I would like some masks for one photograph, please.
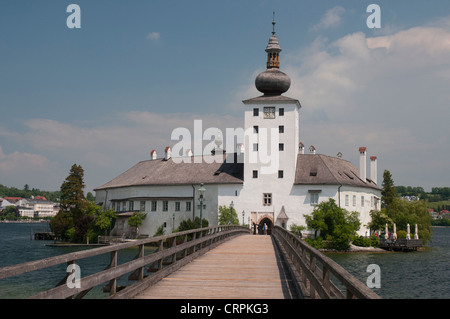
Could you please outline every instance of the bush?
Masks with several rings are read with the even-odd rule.
[[[313,238],[307,237],[305,240],[309,245],[317,249],[323,249],[326,247],[326,243],[325,242],[321,237]]]
[[[353,239],[353,243],[355,246],[364,247],[378,247],[379,245],[379,241],[377,237],[376,236],[366,237],[362,236],[358,236]]]
[[[407,232],[403,230],[399,230],[398,232],[397,230],[397,238],[401,238],[405,239],[407,234]]]
[[[353,244],[354,245],[361,247],[370,247],[371,245],[371,239],[366,237],[360,236],[359,236],[355,238],[354,237]]]

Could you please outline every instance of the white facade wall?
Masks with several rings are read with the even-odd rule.
[[[145,208],[142,212],[147,214],[138,233],[153,236],[157,230],[161,225],[165,225],[164,230],[166,234],[171,232],[178,227],[181,221],[200,216],[200,213],[198,189],[201,185],[184,185],[162,186],[137,186],[109,189],[108,191],[102,190],[97,191],[96,196],[96,202],[103,202],[103,209],[112,209],[118,212],[141,211],[141,201],[145,202]],[[217,225],[218,221],[218,185],[205,185],[206,190],[204,203],[202,211],[202,217],[208,220],[210,225]],[[152,211],[152,201],[156,201],[157,204],[156,211]],[[164,201],[168,204],[167,211],[163,209]],[[186,210],[186,202],[190,202],[190,210]],[[176,212],[176,205],[177,201],[180,205],[180,209]],[[119,229],[123,229],[127,225],[118,225]],[[133,209],[130,211],[130,201],[133,202]],[[191,199],[195,197],[194,201]]]

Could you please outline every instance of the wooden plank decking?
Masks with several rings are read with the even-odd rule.
[[[289,281],[282,270],[282,263],[277,255],[270,236],[243,235],[232,239],[220,245],[216,248],[206,253],[136,296],[136,299],[260,299],[281,299],[290,298]]]

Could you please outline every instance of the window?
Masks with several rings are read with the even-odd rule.
[[[284,151],[284,143],[279,143],[279,151]]]
[[[191,202],[187,201],[189,202],[186,202],[186,211],[191,211]]]
[[[257,170],[253,170],[253,178],[258,178],[258,171]]]
[[[280,135],[282,133],[284,133],[284,127],[285,126],[281,125],[279,127],[279,131]]]
[[[364,207],[364,196],[361,196],[361,207]]]
[[[180,211],[180,202],[175,202],[175,211]]]
[[[284,108],[279,108],[279,116],[284,116]]]
[[[353,195],[353,207],[356,207],[356,195]]]
[[[371,196],[371,204],[370,204],[372,208],[374,205],[374,198],[375,197]]]
[[[157,211],[157,201],[151,201],[151,211]]]
[[[345,206],[349,206],[349,195],[345,195]]]
[[[279,170],[278,173],[278,178],[283,178],[284,176],[284,171],[283,170]]]
[[[163,211],[168,211],[168,201],[163,201]]]
[[[264,193],[263,196],[263,205],[266,206],[271,206],[272,204],[272,194],[270,193]]]
[[[318,203],[319,197],[319,193],[310,193],[310,201],[311,205],[317,205]]]
[[[145,211],[145,201],[140,201],[140,210],[141,212]]]
[[[275,107],[264,107],[264,118],[267,119],[274,119],[275,117]]]
[[[259,109],[258,108],[254,108],[253,111],[253,116],[259,116]]]
[[[254,143],[253,146],[253,151],[256,151],[254,152],[258,151],[258,143]]]
[[[256,134],[260,133],[259,132],[259,126],[253,126],[253,132]]]
[[[134,201],[129,201],[129,209],[130,211],[134,211]]]

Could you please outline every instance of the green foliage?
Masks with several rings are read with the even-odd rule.
[[[405,230],[398,230],[397,233],[397,238],[400,238],[405,239],[407,235],[407,231]]]
[[[450,226],[450,218],[441,218],[443,219],[433,220],[432,221],[432,226]]]
[[[75,227],[70,227],[72,228],[69,228],[65,231],[64,236],[61,237],[68,239],[70,241],[74,241],[76,236],[76,232]]]
[[[88,201],[85,207],[85,216],[91,216],[92,220],[83,239],[84,242],[87,236],[90,242],[95,242],[98,238],[99,235],[106,235],[114,226],[115,221],[117,217],[116,212],[110,209],[108,210],[104,210],[99,206],[95,205],[94,202]]]
[[[145,213],[137,212],[133,212],[133,213],[128,219],[128,224],[132,227],[138,228],[139,227],[142,225],[143,221],[146,217],[146,215]]]
[[[184,231],[189,230],[196,229],[200,228],[200,219],[197,215],[193,221],[190,219],[181,221],[181,222],[178,228],[178,231]],[[202,221],[202,228],[207,227],[209,226],[209,222],[207,219],[203,218]]]
[[[238,217],[236,212],[233,208],[224,206],[219,206],[219,225],[239,225],[239,222]]]
[[[43,196],[47,199],[51,201],[55,202],[59,201],[60,195],[60,191],[52,191],[42,190],[34,188],[30,189],[29,185],[25,184],[23,189],[19,189],[15,187],[8,187],[0,184],[0,197],[14,197],[29,198],[39,196]]]
[[[422,201],[413,201],[411,202],[397,198],[393,201],[392,206],[390,213],[391,218],[396,224],[398,230],[407,230],[407,224],[410,224],[411,229],[411,233],[413,233],[415,224],[417,224],[419,233],[418,235],[420,239],[422,239],[425,245],[429,239],[430,240],[432,236],[431,217],[426,206],[426,202]]]
[[[349,248],[349,244],[351,240],[356,234],[360,227],[359,217],[357,212],[349,212],[337,206],[335,200],[330,198],[329,201],[323,202],[316,206],[311,215],[304,215],[308,228],[314,230],[317,238],[317,233],[320,232],[320,237],[322,238],[331,239],[333,248],[339,250],[344,250]]]
[[[78,224],[78,220],[83,216],[86,208],[86,202],[83,191],[84,185],[84,171],[81,166],[74,164],[71,168],[70,173],[61,186],[60,210],[56,216],[50,221],[50,227],[57,237],[64,239],[78,240],[83,238],[85,234],[80,233],[82,230],[87,232],[87,228],[84,225],[87,219],[85,219]],[[75,236],[67,236],[67,230],[71,228],[75,228],[78,225],[78,230]]]
[[[300,237],[302,237],[302,233],[300,233],[304,230],[306,230],[306,227],[304,226],[299,226],[294,223],[295,224],[291,224],[290,229],[291,232]]]
[[[164,225],[162,225],[158,227],[157,230],[153,236],[155,237],[164,235],[165,231],[164,229]]]
[[[13,205],[9,205],[11,206],[8,206],[0,212],[0,219],[15,220],[19,217],[19,211],[17,207]]]
[[[83,213],[83,209],[86,201],[83,190],[85,186],[83,181],[84,175],[84,171],[82,167],[78,165],[74,164],[71,168],[69,176],[65,180],[61,186],[60,211],[67,213],[71,213],[75,222]]]
[[[393,227],[394,222],[392,218],[387,215],[386,209],[383,209],[379,211],[377,210],[371,210],[370,212],[371,220],[368,224],[369,229],[378,230],[384,229],[387,223],[389,228]]]
[[[383,174],[383,180],[382,185],[383,189],[381,193],[382,195],[382,201],[389,211],[390,206],[395,198],[397,197],[396,190],[392,177],[391,173],[387,170],[385,170]]]
[[[379,245],[379,241],[377,237],[376,236],[366,237],[362,236],[358,236],[353,239],[353,244],[360,247],[378,247]]]
[[[326,248],[326,244],[324,240],[320,237],[312,238],[309,237],[305,239],[305,240],[308,244],[317,249],[322,249]]]

